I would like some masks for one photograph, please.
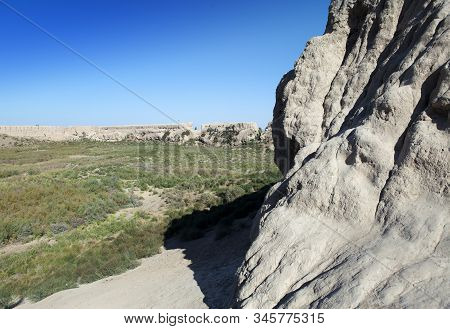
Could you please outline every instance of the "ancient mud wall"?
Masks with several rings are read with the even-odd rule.
[[[71,141],[85,139],[110,142],[128,140],[157,141],[174,142],[181,143],[189,141],[196,141],[201,143],[210,145],[219,144],[239,145],[254,141],[261,141],[261,131],[256,123],[216,123],[203,125],[200,130],[193,129],[193,123],[180,123],[179,125],[175,124],[166,125],[162,124],[156,125],[105,126],[68,126],[0,126],[0,134],[6,135],[18,138],[36,139],[42,141]]]

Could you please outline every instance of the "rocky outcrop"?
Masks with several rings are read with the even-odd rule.
[[[253,241],[238,275],[235,306],[251,308],[353,308],[379,307],[420,308],[450,307],[450,243],[449,152],[450,4],[447,0],[334,0],[331,4],[325,35],[310,40],[292,71],[285,75],[278,86],[272,126],[277,163],[286,178],[271,189],[256,219],[253,231]]]
[[[232,123],[224,124],[218,123],[216,124],[208,124],[202,125],[201,132],[199,139],[202,143],[212,145],[240,145],[252,142],[257,142],[261,141],[261,131],[256,123]]]
[[[265,129],[262,133],[261,136],[261,140],[264,144],[269,145],[271,149],[274,149],[273,145],[273,141],[272,122],[269,122]]]
[[[184,143],[189,142],[212,145],[226,145],[237,146],[257,142],[271,142],[266,138],[262,139],[262,132],[256,123],[232,123],[206,124],[202,126],[201,130],[194,129],[191,123],[184,123],[172,125],[153,125],[131,126],[112,126],[108,127],[96,126],[76,126],[72,127],[54,126],[0,126],[0,134],[7,136],[18,138],[28,138],[43,141],[72,141],[85,139],[97,141],[111,142],[128,140],[129,141],[156,141],[176,143]]]

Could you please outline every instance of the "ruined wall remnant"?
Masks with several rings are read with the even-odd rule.
[[[36,139],[42,141],[73,141],[85,139],[89,140],[110,142],[127,140],[132,141],[156,141],[180,143],[184,143],[189,141],[211,145],[240,145],[253,142],[261,142],[261,132],[256,123],[226,123],[206,124],[202,126],[201,130],[194,129],[192,123],[179,123],[181,124],[159,125],[141,125],[119,126],[75,126],[71,127],[55,126],[0,126],[0,135],[6,135],[18,138]]]

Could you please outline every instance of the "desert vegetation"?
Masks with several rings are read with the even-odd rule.
[[[219,147],[157,143],[79,141],[59,143],[42,142],[11,144],[0,149],[0,306],[7,307],[24,298],[39,300],[55,292],[125,271],[136,266],[141,258],[157,254],[165,238],[196,239],[213,229],[218,239],[228,234],[234,220],[252,216],[260,205],[269,186],[279,179],[279,173],[272,161],[272,151],[260,144],[245,145],[240,147]]]

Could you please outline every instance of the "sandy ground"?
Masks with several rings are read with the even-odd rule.
[[[17,308],[121,308],[204,308],[208,307],[202,301],[204,297],[194,278],[194,274],[189,268],[190,262],[185,259],[181,248],[172,250],[163,250],[162,253],[143,260],[140,266],[122,274],[104,279],[72,289],[59,292],[37,303],[32,304],[27,301]]]
[[[5,256],[26,251],[39,244],[51,244],[55,242],[55,240],[47,238],[41,238],[25,243],[16,243],[10,244],[0,248],[0,256]]]
[[[213,231],[200,239],[188,242],[182,242],[175,240],[169,240],[160,254],[142,260],[141,265],[134,269],[119,275],[107,278],[72,289],[56,293],[36,303],[25,301],[17,308],[36,308],[40,309],[55,308],[61,309],[74,308],[137,308],[226,308],[230,306],[234,290],[234,276],[242,261],[249,244],[249,228],[240,225],[232,235],[219,240],[215,240]]]
[[[138,211],[142,211],[150,214],[156,216],[160,215],[164,212],[166,204],[164,200],[160,196],[149,191],[143,191],[135,189],[133,190],[133,194],[140,198],[141,204],[140,206],[136,207],[125,208],[120,210],[116,213],[116,216],[124,215],[125,217],[130,218],[134,213]],[[130,193],[132,191],[127,191]]]

